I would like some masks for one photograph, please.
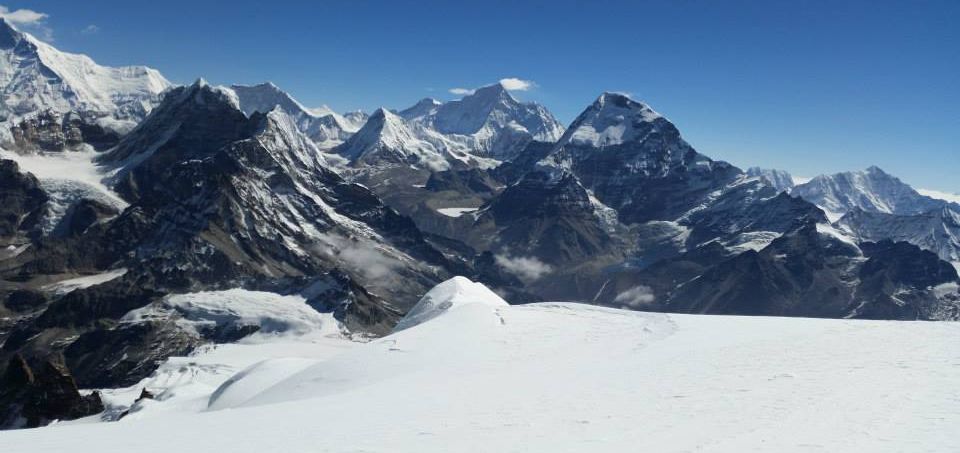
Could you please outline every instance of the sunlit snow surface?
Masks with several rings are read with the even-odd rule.
[[[388,452],[557,451],[706,451],[710,452],[779,451],[954,451],[960,437],[955,428],[960,420],[960,323],[825,320],[790,318],[670,315],[617,310],[569,303],[547,303],[506,306],[465,283],[442,291],[460,298],[446,309],[399,332],[367,344],[352,343],[340,353],[312,358],[303,355],[310,348],[329,349],[329,342],[257,352],[257,357],[293,358],[259,364],[221,387],[212,407],[197,413],[209,387],[195,395],[194,406],[138,419],[132,416],[115,423],[68,425],[0,434],[4,451],[141,452],[204,451],[256,452],[281,451]],[[192,359],[198,364],[223,351],[217,362],[248,364],[254,354],[243,354],[239,345],[218,348]],[[445,305],[436,292],[431,306]],[[465,295],[483,300],[463,301]]]

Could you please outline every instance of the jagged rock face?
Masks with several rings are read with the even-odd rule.
[[[854,317],[878,319],[957,319],[958,313],[955,305],[952,313],[944,312],[944,304],[929,290],[941,285],[959,282],[956,268],[941,260],[932,252],[921,250],[914,245],[903,242],[895,242],[886,240],[878,243],[865,243],[861,245],[864,255],[869,258],[860,269],[860,285],[856,297],[860,302],[853,312]]]
[[[452,170],[432,173],[424,186],[426,190],[434,192],[449,191],[453,191],[463,194],[493,194],[502,189],[502,185],[497,181],[486,171],[478,169],[469,169],[467,170]]]
[[[679,223],[691,228],[688,244],[693,247],[710,240],[737,234],[760,232],[783,233],[811,220],[821,223],[828,221],[822,211],[812,204],[801,199],[793,197],[757,180],[746,180],[741,183],[725,189],[720,196],[710,202],[703,208],[694,211],[680,219]]]
[[[144,197],[147,204],[165,204],[165,193],[153,193],[149,191],[156,186],[155,182],[171,180],[170,173],[178,170],[175,165],[208,157],[213,152],[229,144],[249,137],[257,126],[242,113],[223,90],[204,89],[198,84],[192,87],[180,87],[170,91],[160,106],[142,123],[107,154],[101,158],[101,162],[118,166],[119,170],[114,183],[116,190],[129,201],[138,201]],[[174,188],[180,188],[182,192],[189,192],[190,186],[179,184]],[[160,186],[161,192],[165,192],[166,188]]]
[[[18,355],[12,358],[6,370],[0,390],[0,429],[9,428],[30,428],[42,426],[56,420],[70,420],[96,414],[105,409],[98,393],[84,396],[80,394],[76,383],[65,366],[46,360],[36,369],[31,368],[22,357]]]
[[[149,375],[169,356],[185,356],[202,343],[202,339],[186,334],[170,320],[137,323],[121,323],[111,327],[91,330],[81,335],[67,347],[63,353],[79,384],[85,388],[96,388],[119,387],[133,385]]]
[[[113,146],[120,140],[117,132],[108,130],[98,124],[89,122],[79,115],[72,113],[61,115],[51,111],[46,111],[25,118],[17,124],[10,127],[13,140],[13,149],[23,152],[34,151],[56,152],[80,148],[87,144],[97,150],[103,150]]]
[[[116,68],[101,67],[85,56],[61,52],[29,35],[18,31],[5,21],[0,21],[0,115],[6,124],[0,125],[0,143],[16,148],[39,149],[58,151],[83,137],[85,143],[95,146],[107,146],[115,139],[114,134],[126,132],[142,119],[159,100],[159,95],[171,85],[154,69],[136,66]],[[69,121],[51,121],[41,118],[46,115],[62,115],[70,112],[74,114]]]
[[[414,302],[414,295],[438,277],[426,262],[443,265],[444,257],[424,243],[413,223],[383,205],[375,195],[361,186],[348,183],[324,166],[321,153],[297,131],[294,123],[280,111],[246,118],[224,93],[202,84],[173,91],[151,117],[121,142],[109,157],[112,161],[135,162],[122,167],[118,190],[136,203],[117,219],[118,225],[130,221],[137,211],[154,226],[140,235],[134,258],[159,272],[160,280],[172,283],[185,278],[192,282],[187,288],[235,285],[247,279],[298,277],[341,267],[352,276],[372,282],[380,279],[364,278],[365,264],[358,261],[366,251],[405,277],[406,285],[391,285],[386,281],[373,282],[378,290],[404,301],[403,293]],[[159,136],[164,140],[157,146],[143,146]]]
[[[791,194],[802,198],[823,208],[834,220],[838,219],[845,213],[854,209],[860,209],[864,211],[903,215],[921,214],[942,207],[946,202],[921,195],[908,185],[891,175],[874,166],[864,171],[842,173],[818,176],[805,183],[792,188]]]
[[[611,232],[604,228],[602,214],[592,202],[586,190],[573,175],[552,176],[545,173],[536,172],[528,174],[519,182],[507,188],[484,209],[484,213],[475,223],[479,232],[492,227],[496,229],[496,234],[490,236],[493,241],[478,248],[485,250],[506,250],[519,255],[534,256],[549,263],[566,264],[584,261],[598,255],[610,254],[616,246],[616,242],[611,236]]]
[[[24,241],[24,237],[37,230],[44,205],[48,198],[33,175],[21,173],[17,163],[10,160],[0,160],[0,246],[6,247],[14,245]]]
[[[334,271],[315,281],[307,289],[304,294],[308,297],[307,303],[319,311],[332,313],[348,330],[368,332],[375,335],[388,335],[402,315],[400,311],[387,302],[358,285],[346,275],[338,271]]]
[[[699,313],[789,316],[842,317],[849,313],[849,304],[856,284],[857,258],[862,255],[856,246],[819,234],[813,223],[809,223],[775,240],[761,251],[748,251],[714,266],[694,280],[681,286],[663,305],[672,311]]]
[[[643,270],[625,273],[610,283],[608,289],[598,296],[598,301],[615,306],[688,313],[820,317],[834,318],[849,317],[884,319],[957,319],[960,297],[951,286],[957,283],[956,270],[933,254],[906,243],[880,242],[857,245],[832,233],[824,233],[812,221],[788,232],[759,251],[749,250],[732,257],[715,242],[677,257],[663,261]],[[648,298],[631,306],[631,291],[642,287]]]
[[[960,208],[948,205],[925,213],[914,215],[898,215],[865,211],[860,209],[851,210],[838,221],[838,225],[850,232],[861,241],[878,242],[885,239],[901,242],[907,242],[935,253],[943,260],[951,262],[960,262]]]
[[[741,175],[740,170],[724,162],[716,162],[698,153],[680,137],[679,132],[674,125],[645,105],[618,94],[606,93],[578,117],[560,140],[555,148],[542,162],[546,165],[570,170],[606,205],[618,211],[621,222],[630,224],[656,220],[674,220],[704,202],[709,194],[731,183]]]
[[[79,200],[74,204],[70,206],[61,224],[59,233],[66,236],[73,237],[80,236],[95,225],[108,219],[113,218],[120,213],[115,206],[108,205],[97,200],[84,198]]]
[[[931,252],[920,250],[914,245],[903,242],[895,242],[887,240],[874,243],[867,242],[861,245],[864,255],[869,258],[861,271],[861,276],[865,278],[879,276],[888,281],[900,284],[906,284],[920,288],[926,288],[956,281],[958,277],[957,272],[951,265],[939,259]]]
[[[411,220],[396,213],[365,187],[347,182],[325,165],[323,155],[281,109],[248,117],[239,110],[231,93],[201,83],[171,91],[166,101],[101,160],[116,169],[113,187],[132,203],[117,216],[102,217],[96,206],[79,203],[71,216],[72,234],[46,238],[0,266],[5,280],[28,281],[48,275],[101,273],[109,269],[128,268],[124,277],[88,288],[78,289],[36,308],[43,312],[17,323],[6,338],[1,356],[23,351],[36,355],[59,351],[84,385],[104,386],[131,383],[147,374],[168,355],[187,353],[201,341],[234,338],[251,332],[222,332],[210,338],[196,339],[165,323],[115,323],[127,313],[171,293],[242,287],[287,293],[303,290],[315,275],[330,275],[328,289],[313,296],[315,306],[329,310],[357,332],[385,333],[403,309],[412,304],[431,286],[454,272],[469,274],[465,259],[456,264],[428,243]]]

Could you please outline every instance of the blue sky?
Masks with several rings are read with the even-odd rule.
[[[273,81],[309,106],[324,104],[343,110],[404,107],[425,96],[452,99],[451,88],[471,88],[511,76],[533,82],[533,89],[513,92],[520,99],[542,102],[567,123],[604,90],[628,92],[673,120],[687,139],[702,153],[744,167],[754,165],[782,168],[806,176],[878,165],[915,186],[960,193],[960,1],[688,1],[578,2],[282,1],[64,1],[2,2],[10,10],[27,9],[48,15],[34,30],[49,37],[62,50],[86,53],[104,65],[146,64],[159,69],[174,82],[188,82],[200,76],[219,84]]]

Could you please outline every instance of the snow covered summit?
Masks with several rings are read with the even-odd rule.
[[[38,113],[49,112],[62,115],[71,112],[84,115],[105,128],[121,132],[127,132],[159,102],[159,95],[172,85],[158,71],[144,66],[108,67],[98,65],[87,56],[62,52],[27,33],[19,31],[8,22],[0,18],[0,112],[8,124],[13,125],[22,119]],[[9,127],[1,127],[0,142],[13,141]]]
[[[526,103],[516,100],[501,83],[479,88],[461,99],[433,105],[427,99],[400,113],[409,121],[433,130],[450,140],[461,144],[474,154],[499,160],[510,160],[517,156],[530,141],[554,142],[563,134],[564,128],[543,105],[535,103]]]
[[[508,306],[506,302],[495,293],[482,284],[473,282],[463,276],[456,276],[436,286],[427,293],[400,321],[394,329],[395,333],[426,322],[450,310],[466,304],[482,304],[497,307]]]
[[[641,125],[653,123],[663,117],[647,105],[632,99],[628,96],[620,93],[605,92],[586,110],[573,122],[558,144],[562,146],[567,144],[598,147],[617,145],[641,139],[648,133],[648,128]]]
[[[803,184],[798,185],[792,189],[791,195],[798,196],[819,206],[835,221],[845,213],[854,209],[860,209],[866,211],[902,215],[920,214],[942,207],[945,202],[922,195],[899,179],[874,165],[865,170],[818,176]]]
[[[278,107],[291,116],[300,130],[312,140],[322,149],[329,149],[340,144],[359,130],[367,120],[367,115],[362,112],[353,112],[346,115],[342,115],[325,106],[313,109],[305,107],[289,94],[270,82],[256,85],[233,85],[229,88],[236,93],[241,109],[248,115],[258,112],[266,113]]]

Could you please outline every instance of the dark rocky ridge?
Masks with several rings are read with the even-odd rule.
[[[0,389],[0,427],[32,428],[42,426],[54,420],[71,420],[103,412],[104,407],[99,394],[95,392],[89,395],[81,395],[76,383],[65,367],[51,361],[44,361],[36,368],[31,367],[21,355],[15,355],[6,368]]]

